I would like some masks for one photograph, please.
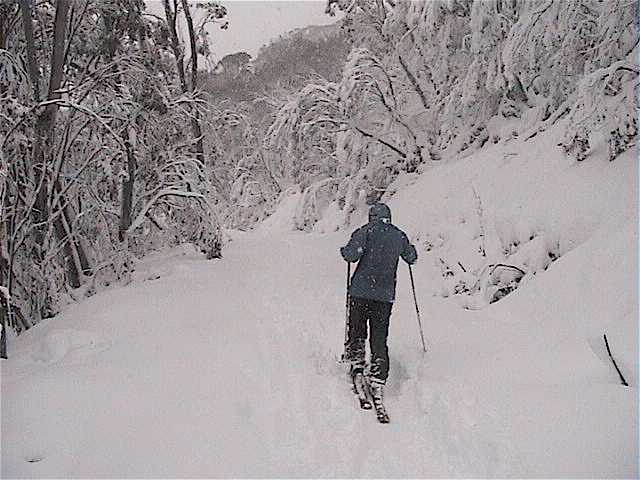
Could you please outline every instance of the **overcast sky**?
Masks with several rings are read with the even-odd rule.
[[[210,40],[213,54],[218,60],[229,53],[244,51],[254,56],[262,45],[293,29],[311,25],[322,25],[335,22],[338,17],[330,17],[324,13],[326,0],[306,0],[284,1],[260,0],[223,0],[219,2],[227,8],[229,25],[228,30],[221,30],[217,27],[210,28]],[[164,11],[160,0],[146,0],[148,10],[164,17]]]

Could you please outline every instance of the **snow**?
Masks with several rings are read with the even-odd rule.
[[[276,211],[264,221],[256,227],[257,231],[265,233],[269,232],[278,233],[284,233],[294,231],[294,219],[297,206],[301,198],[301,193],[297,191],[292,192],[288,191],[284,193]]]
[[[343,342],[345,267],[337,252],[351,232],[307,233],[291,232],[299,194],[286,197],[277,213],[254,232],[234,232],[222,259],[208,261],[188,246],[148,256],[137,268],[132,284],[101,292],[9,341],[9,359],[2,362],[2,478],[154,477],[638,477],[638,415],[637,152],[631,151],[610,163],[605,153],[578,164],[565,158],[555,144],[561,130],[554,129],[523,144],[517,139],[486,148],[472,156],[431,169],[410,183],[406,178],[389,201],[396,223],[417,242],[421,258],[414,271],[428,353],[422,353],[407,268],[401,263],[390,333],[391,372],[385,398],[392,424],[380,426],[371,412],[360,411],[338,360]],[[448,292],[438,267],[440,258],[454,266],[458,260],[470,270],[485,261],[475,252],[483,226],[488,256],[500,256],[503,247],[519,243],[509,261],[527,268],[528,276],[512,294],[479,310],[465,310],[463,299]],[[605,332],[630,388],[623,388],[607,355],[602,336]],[[552,262],[541,260],[555,244],[560,257]]]

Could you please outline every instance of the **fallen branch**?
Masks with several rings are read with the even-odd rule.
[[[477,280],[471,289],[472,293],[479,289],[483,291],[486,286],[483,287],[481,283],[484,279],[486,283],[491,275],[494,273],[497,268],[506,268],[511,269],[517,271],[523,276],[527,274],[520,268],[513,265],[498,263],[500,264],[489,264],[484,267],[480,272]]]
[[[354,129],[364,136],[372,139],[378,142],[399,154],[403,158],[407,159],[407,154],[402,151],[397,147],[386,141],[372,134],[365,131],[358,127]]]
[[[617,371],[622,383],[624,386],[628,386],[628,384],[625,379],[618,366],[612,355],[607,338],[606,334],[603,335],[603,336],[607,351],[612,362]]]
[[[491,266],[494,267],[491,269],[490,274],[494,274],[492,273],[499,267],[512,269],[517,271],[521,273],[523,276],[527,274],[521,269],[513,265],[503,264],[496,264]]]

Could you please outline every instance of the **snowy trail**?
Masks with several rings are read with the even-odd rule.
[[[390,382],[387,402],[395,421],[390,426],[377,425],[374,414],[358,410],[344,372],[335,362],[342,349],[344,275],[333,244],[327,249],[326,239],[307,240],[294,236],[272,239],[265,236],[242,235],[229,245],[223,262],[188,261],[175,264],[167,276],[134,286],[137,304],[124,303],[119,297],[127,293],[126,288],[108,292],[70,310],[69,332],[100,332],[102,318],[88,318],[89,313],[110,306],[117,321],[111,337],[99,339],[108,346],[86,356],[59,343],[64,336],[52,322],[47,338],[59,355],[40,354],[40,372],[27,379],[17,373],[4,376],[3,418],[14,419],[2,432],[13,442],[3,445],[4,467],[8,476],[49,474],[57,476],[94,476],[116,471],[129,476],[388,476],[406,475],[423,476],[453,473],[435,445],[429,418],[419,411],[417,402],[401,391],[407,374],[394,358],[395,381]],[[22,401],[29,399],[29,409],[39,409],[38,424],[23,424],[18,419],[26,413]],[[33,355],[26,354],[30,346],[12,356],[32,373]],[[55,418],[79,418],[71,431]],[[30,391],[49,375],[47,392]],[[51,431],[49,437],[35,438],[29,434],[41,428]],[[43,459],[37,462],[12,463],[15,458]],[[64,372],[65,384],[58,384],[57,367]]]
[[[452,304],[428,295],[420,268],[415,270],[430,352],[422,356],[406,269],[401,265],[390,333],[391,370],[386,403],[393,423],[378,425],[372,412],[361,411],[336,360],[341,353],[344,323],[344,265],[336,252],[346,235],[267,235],[238,233],[220,261],[207,262],[192,254],[146,260],[133,285],[104,292],[69,309],[65,314],[26,333],[3,367],[2,458],[3,477],[479,477],[563,475],[562,458],[576,450],[585,455],[579,475],[621,475],[633,469],[628,456],[632,443],[609,465],[611,452],[593,456],[594,448],[604,447],[618,431],[634,432],[624,424],[633,401],[625,391],[612,396],[606,382],[591,387],[581,380],[562,386],[536,376],[536,365],[514,377],[508,369],[518,354],[534,358],[549,350],[544,340],[530,340],[531,328],[512,320],[494,320],[489,328],[487,313],[464,312]],[[614,410],[594,447],[581,444],[577,434],[594,441],[592,429],[602,429],[595,412],[612,405]],[[585,346],[573,359],[605,378],[609,374]],[[549,422],[535,423],[551,414],[551,422],[564,422],[564,428],[549,439]],[[499,329],[503,334],[503,343],[486,341]],[[578,406],[571,398],[586,390],[586,396]],[[574,441],[578,446],[562,453],[563,443]],[[565,465],[567,474],[576,474],[576,462]],[[554,406],[548,399],[569,399]]]

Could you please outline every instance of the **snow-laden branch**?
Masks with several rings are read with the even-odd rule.
[[[640,68],[633,60],[628,59],[615,62],[608,67],[599,69],[582,79],[578,88],[577,96],[567,122],[569,126],[565,135],[566,144],[569,148],[582,137],[588,146],[588,131],[600,129],[606,127],[605,135],[609,138],[611,148],[610,161],[635,142],[633,140],[637,131],[637,90],[640,86]],[[620,137],[629,137],[629,140],[623,140],[621,145],[617,145],[620,141]]]
[[[571,117],[572,121],[578,124],[582,124],[590,118],[591,118],[601,105],[606,90],[610,83],[614,78],[615,74],[621,71],[636,74],[635,83],[638,84],[638,76],[640,73],[640,67],[636,64],[628,60],[622,60],[612,64],[608,67],[599,69],[584,78],[580,83],[578,91],[579,97],[577,103],[579,107],[575,109]]]
[[[4,69],[6,69],[7,73],[11,73],[12,68],[17,74],[18,79],[14,79],[10,74],[8,79],[19,83],[26,84],[28,81],[28,75],[26,71],[23,67],[20,61],[13,55],[8,50],[0,48],[0,66],[4,66]]]
[[[142,225],[146,217],[146,215],[156,203],[160,199],[167,196],[191,198],[195,198],[204,199],[203,195],[199,193],[173,189],[162,189],[154,195],[143,207],[131,224],[127,230],[127,235],[129,234]]]

